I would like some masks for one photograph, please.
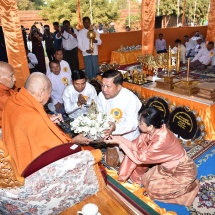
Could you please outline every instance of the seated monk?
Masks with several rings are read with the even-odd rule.
[[[0,61],[0,129],[2,126],[2,113],[3,107],[5,104],[8,98],[13,92],[13,90],[12,89],[16,80],[14,75],[14,71],[13,69],[8,63]]]
[[[195,164],[192,159],[187,156],[186,152],[173,133],[163,125],[163,120],[161,115],[157,109],[153,107],[152,107],[139,111],[139,128],[142,132],[139,137],[131,142],[120,136],[110,136],[108,140],[105,140],[106,143],[111,143],[118,144],[120,148],[124,151],[126,155],[118,171],[119,175],[118,180],[125,181],[130,177],[131,180],[136,183],[143,184],[149,197],[153,199],[169,203],[182,204],[180,205],[190,206],[193,202],[199,189],[199,181],[196,179],[197,175],[197,169]],[[148,167],[153,164],[151,168]]]
[[[62,132],[54,123],[58,123],[63,120],[61,114],[48,116],[43,107],[47,102],[50,96],[52,89],[50,80],[43,73],[35,72],[30,75],[26,82],[24,87],[21,88],[19,92],[14,93],[8,100],[3,110],[2,127],[2,138],[6,145],[9,151],[9,154],[14,158],[19,174],[21,174],[28,164],[41,154],[49,149],[61,144],[71,142],[78,144],[81,143],[86,144],[91,141],[81,134],[72,139]]]

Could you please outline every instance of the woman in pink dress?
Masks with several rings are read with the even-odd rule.
[[[162,117],[159,111],[153,107],[152,107],[139,111],[139,128],[142,132],[139,137],[131,142],[120,136],[110,136],[105,142],[109,144],[118,144],[120,148],[124,151],[125,157],[120,166],[118,174],[119,174],[118,181],[125,181],[129,178],[136,183],[142,184],[145,188],[147,193],[150,198],[169,203],[182,204],[180,205],[190,206],[193,202],[199,189],[199,183],[197,179],[197,169],[195,164],[192,159],[187,156],[186,152],[175,136],[163,123]]]

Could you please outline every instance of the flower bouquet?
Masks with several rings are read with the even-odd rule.
[[[70,123],[71,127],[71,130],[73,130],[75,134],[76,133],[80,134],[81,133],[85,136],[90,139],[92,139],[93,142],[102,142],[105,135],[104,134],[104,130],[106,130],[110,128],[109,122],[114,122],[115,120],[113,116],[98,112],[97,109],[96,105],[93,100],[91,105],[90,105],[88,113],[85,113],[78,116],[74,121]]]

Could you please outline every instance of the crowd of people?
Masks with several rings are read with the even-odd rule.
[[[98,95],[94,87],[90,82],[97,75],[98,69],[98,46],[102,44],[98,31],[93,29],[96,36],[92,40],[94,45],[93,50],[89,47],[89,39],[86,35],[91,27],[90,17],[83,17],[83,29],[79,31],[71,28],[69,20],[64,20],[62,28],[57,21],[53,23],[55,32],[51,34],[49,25],[44,25],[44,34],[40,33],[34,24],[27,38],[32,42],[32,53],[25,49],[31,73],[23,87],[17,92],[12,90],[16,80],[13,68],[7,63],[0,61],[0,128],[2,132],[2,138],[6,145],[17,166],[19,174],[36,158],[44,152],[58,145],[70,142],[77,144],[90,144],[92,140],[81,134],[71,137],[64,133],[57,125],[63,123],[63,113],[73,120],[81,114],[87,113],[92,100],[96,103],[99,112],[113,115],[115,122],[109,122],[109,129],[105,130],[104,142],[113,146],[118,154],[120,164],[118,174],[118,181],[125,181],[129,179],[144,186],[150,198],[166,202],[190,206],[198,192],[199,184],[197,177],[197,169],[192,159],[190,159],[176,137],[166,126],[160,113],[156,108],[143,106],[136,95],[122,86],[123,82],[123,75],[118,71],[113,69],[103,72],[101,83],[101,91]],[[185,47],[177,38],[172,52],[176,52],[180,45],[182,63],[185,63],[186,58],[193,58],[190,67],[197,69],[205,69],[210,62],[215,63],[214,54],[214,43],[210,42],[206,45],[202,36],[198,32],[191,38],[184,36]],[[157,53],[167,53],[166,43],[163,34],[159,34],[156,44]],[[78,48],[83,52],[85,71],[79,69]],[[46,113],[44,107],[48,102],[52,102],[57,112],[50,114]],[[43,39],[46,43],[46,51],[50,63],[46,69],[44,51],[42,44]],[[110,32],[114,32],[114,26],[110,27]],[[99,30],[102,31],[102,25]]]
[[[179,46],[180,52],[180,61],[182,65],[185,65],[186,61],[189,57],[191,61],[190,65],[190,69],[197,70],[205,70],[209,64],[210,66],[211,64],[211,71],[215,72],[215,63],[214,46],[214,42],[210,41],[206,44],[205,45],[205,40],[203,36],[201,35],[199,31],[196,31],[194,36],[190,38],[187,34],[184,37],[184,45],[180,39],[176,39],[174,47],[171,50],[172,54],[176,54]],[[166,42],[164,38],[163,39],[163,34],[159,34],[159,38],[155,40],[155,47],[158,54],[161,53],[166,53],[167,51]]]
[[[104,141],[109,145],[113,144],[120,158],[119,181],[125,181],[129,178],[134,182],[145,186],[148,196],[161,201],[189,206],[191,205],[199,189],[199,184],[197,178],[197,169],[193,161],[187,156],[186,152],[173,133],[163,124],[163,120],[159,111],[155,108],[146,108],[142,105],[137,96],[127,89],[122,86],[123,82],[123,76],[118,70],[109,70],[103,73],[102,80],[102,90],[98,95],[92,85],[87,82],[85,71],[79,70],[75,70],[72,74],[72,82],[69,76],[65,77],[60,73],[69,73],[61,70],[61,65],[59,60],[52,60],[49,65],[50,67],[50,73],[46,75],[40,72],[33,72],[27,79],[25,84],[17,93],[12,90],[15,81],[14,70],[8,63],[0,62],[0,113],[2,134],[2,138],[15,162],[17,167],[19,175],[33,160],[46,151],[58,145],[72,142],[76,144],[89,144],[92,140],[80,134],[74,137],[70,137],[56,126],[64,120],[61,113],[65,112],[72,119],[76,118],[80,113],[86,113],[92,100],[96,103],[99,111],[108,114],[112,114],[116,121],[109,123],[109,129],[104,131],[105,136]],[[44,105],[48,102],[50,96],[55,104],[58,113],[52,114],[45,113]],[[63,56],[62,49],[59,54]]]

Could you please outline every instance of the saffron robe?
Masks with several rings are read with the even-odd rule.
[[[51,121],[49,117],[44,110],[43,106],[23,87],[19,92],[14,93],[8,100],[3,110],[2,127],[2,136],[3,140],[7,146],[9,153],[13,158],[17,166],[18,172],[20,175],[28,164],[41,154],[49,149],[61,144],[64,143],[72,142],[72,139],[65,134]]]
[[[11,89],[1,84],[0,85],[0,129],[2,126],[2,114],[3,108],[7,100],[14,91]]]
[[[169,203],[173,203],[190,206],[194,200],[199,188],[199,183],[197,179],[197,169],[195,163],[190,159],[174,134],[164,125],[152,136],[143,132],[138,138],[131,142],[122,137],[118,137],[122,143],[118,146],[124,151],[126,155],[119,169],[119,176],[118,180],[125,181],[129,178],[133,181],[144,185],[147,193],[150,198]],[[155,165],[149,169],[148,167],[152,164]]]

